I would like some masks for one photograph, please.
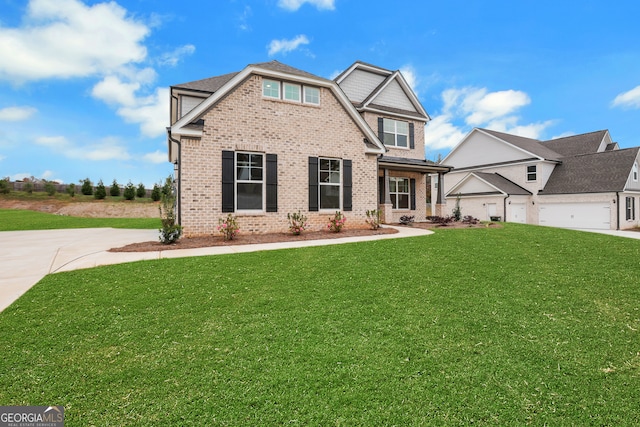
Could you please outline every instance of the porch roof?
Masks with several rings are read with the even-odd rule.
[[[379,167],[388,169],[410,171],[429,173],[440,173],[438,172],[446,173],[450,171],[452,167],[435,163],[431,161],[422,159],[416,159],[396,157],[386,156],[381,156],[378,161]]]

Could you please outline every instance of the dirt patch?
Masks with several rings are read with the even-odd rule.
[[[123,201],[113,202],[105,200],[101,201],[83,202],[67,202],[54,199],[48,200],[33,200],[35,201],[23,200],[0,199],[0,209],[18,209],[31,210],[55,214],[82,217],[105,218],[159,218],[159,203],[151,203],[129,202]]]

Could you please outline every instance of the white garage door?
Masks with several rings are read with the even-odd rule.
[[[545,204],[540,205],[539,223],[542,225],[566,228],[599,229],[610,229],[610,207],[608,203],[567,203]]]

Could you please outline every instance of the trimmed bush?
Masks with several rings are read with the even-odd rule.
[[[136,197],[138,198],[142,198],[146,197],[146,189],[143,183],[140,183],[137,188],[136,191]]]
[[[151,199],[155,202],[160,201],[162,194],[160,186],[158,184],[154,184],[151,194]]]
[[[93,187],[91,182],[89,178],[86,178],[80,182],[82,183],[81,189],[81,193],[84,195],[92,195],[93,193]]]
[[[115,178],[110,188],[110,196],[115,197],[119,197],[121,194],[120,188],[118,183],[117,182]]]
[[[124,190],[123,195],[125,199],[130,201],[135,199],[136,192],[136,188],[135,187],[130,180],[125,187]]]
[[[102,200],[106,198],[106,189],[101,179],[97,184],[94,194],[95,199],[100,200]]]

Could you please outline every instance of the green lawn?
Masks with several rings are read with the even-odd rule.
[[[117,228],[152,229],[158,229],[162,226],[159,218],[89,218],[65,216],[27,210],[0,209],[0,231],[44,230],[55,229],[82,228],[102,228],[106,227]]]
[[[0,401],[4,405],[64,405],[67,425],[315,425],[500,425],[570,426],[633,425],[640,423],[640,241],[552,228],[506,224],[504,228],[444,230],[425,237],[265,252],[134,263],[49,275],[0,315]]]

